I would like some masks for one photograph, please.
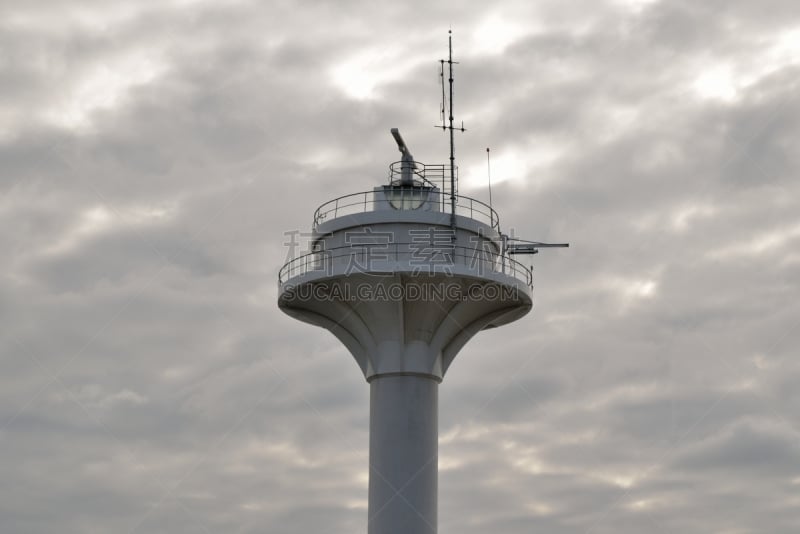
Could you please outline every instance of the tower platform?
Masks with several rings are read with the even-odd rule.
[[[504,254],[497,212],[479,200],[457,195],[453,218],[449,192],[444,194],[431,178],[444,176],[445,166],[427,166],[417,163],[413,185],[400,185],[398,179],[372,190],[346,195],[322,204],[314,214],[311,251],[286,263],[279,272],[279,307],[287,314],[299,320],[325,328],[335,335],[350,351],[367,379],[384,374],[425,374],[440,381],[460,349],[476,332],[505,324],[524,316],[532,307],[532,274],[529,268]],[[400,174],[399,161],[391,167],[392,174]]]

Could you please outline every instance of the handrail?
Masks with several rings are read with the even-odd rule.
[[[397,205],[393,204],[390,199],[374,199],[375,191],[363,191],[344,195],[324,203],[314,212],[313,224],[314,230],[324,221],[342,216],[374,211],[378,204],[391,205],[393,209],[400,211],[416,209],[401,204]],[[484,223],[499,232],[499,217],[496,211],[485,203],[466,196],[456,195],[456,215],[461,215]],[[449,202],[439,202],[442,213],[451,213],[451,207]],[[444,195],[440,191],[440,196]]]
[[[450,166],[445,164],[426,164],[418,161],[414,161],[414,166],[412,173],[423,182],[432,185],[438,185],[442,191],[447,191],[449,182],[449,172]],[[401,161],[392,162],[389,166],[389,178],[391,184],[402,179],[403,173],[410,163]],[[456,166],[456,176],[458,169]]]
[[[326,250],[311,252],[292,259],[283,265],[278,274],[278,282],[281,284],[292,278],[312,272],[326,271],[332,272],[333,260],[350,257],[349,269],[355,261],[356,268],[348,270],[348,274],[355,272],[370,272],[370,265],[364,266],[358,262],[381,261],[400,261],[403,256],[406,262],[413,259],[421,261],[419,267],[443,265],[443,272],[447,272],[447,267],[460,264],[479,270],[487,268],[492,272],[509,275],[523,282],[530,288],[533,284],[532,270],[506,255],[492,252],[491,250],[445,244],[435,246],[428,243],[366,243],[355,245],[347,245]],[[420,254],[433,254],[442,255],[451,260],[446,264],[431,262],[425,262],[426,258],[420,258]],[[463,263],[454,260],[463,258]],[[377,251],[370,249],[375,246]]]

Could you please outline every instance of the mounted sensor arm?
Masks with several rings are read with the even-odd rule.
[[[390,132],[394,138],[402,155],[401,162],[401,186],[413,186],[413,176],[416,165],[413,156],[410,152],[397,128],[391,128]]]
[[[504,240],[505,242],[505,251],[508,255],[525,254],[536,254],[539,252],[538,248],[568,248],[570,243],[547,243],[528,241],[506,237]],[[506,241],[516,241],[516,243],[509,243]]]

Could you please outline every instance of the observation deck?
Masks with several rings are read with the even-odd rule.
[[[316,209],[313,216],[313,237],[309,251],[285,263],[279,271],[278,282],[282,290],[289,281],[293,285],[319,279],[362,272],[385,274],[401,272],[471,276],[488,279],[502,284],[513,280],[515,286],[521,283],[529,294],[533,284],[532,272],[528,267],[504,253],[499,216],[494,209],[482,201],[456,194],[454,203],[448,186],[450,167],[445,165],[431,165],[415,162],[413,185],[407,186],[398,185],[401,174],[409,171],[406,162],[398,161],[389,166],[389,185],[376,187],[372,190],[347,194],[325,202]]]
[[[403,160],[390,165],[390,183],[363,192],[347,194],[322,204],[314,213],[310,251],[287,262],[279,271],[279,305],[290,317],[328,329],[351,351],[368,382],[380,376],[413,375],[440,381],[461,347],[480,330],[501,326],[526,315],[532,306],[532,270],[504,254],[505,245],[497,213],[484,202],[460,195],[452,195],[447,187],[449,168],[443,165],[431,166]]]

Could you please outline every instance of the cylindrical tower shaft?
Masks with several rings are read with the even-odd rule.
[[[378,375],[370,381],[370,425],[368,534],[435,534],[437,522],[438,422],[438,380],[431,376],[413,375]]]

